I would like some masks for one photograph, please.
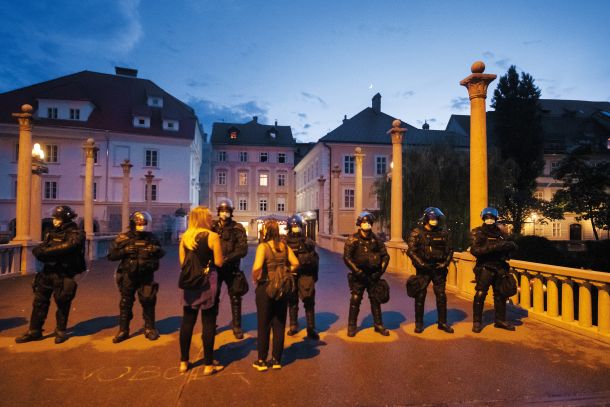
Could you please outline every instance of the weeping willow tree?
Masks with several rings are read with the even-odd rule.
[[[446,225],[456,250],[465,250],[469,244],[469,152],[457,149],[447,144],[441,144],[424,147],[409,147],[403,154],[403,239],[407,237],[411,230],[416,227],[425,208],[432,206],[440,208],[446,216]],[[490,202],[499,202],[502,196],[503,187],[509,182],[511,164],[501,160],[500,155],[492,150],[489,155],[488,165],[489,169],[489,192]],[[380,208],[378,214],[381,228],[384,232],[390,229],[391,197],[391,179],[382,176],[376,180],[370,193],[377,196]]]

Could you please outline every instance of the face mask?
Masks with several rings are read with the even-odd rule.
[[[299,234],[301,232],[301,228],[299,227],[292,227],[291,230],[293,234]]]
[[[370,223],[362,222],[364,223],[361,223],[360,227],[363,231],[367,231],[371,230],[372,227]]]
[[[430,222],[428,222],[430,226],[434,227],[438,225],[438,220],[432,219],[430,220],[428,221]]]
[[[53,218],[52,221],[53,226],[56,227],[56,228],[61,226],[62,225],[62,221],[59,219]]]
[[[228,212],[223,211],[219,213],[219,218],[222,220],[228,220],[226,219],[230,218],[230,213]]]
[[[486,218],[484,221],[485,224],[488,225],[492,225],[496,222],[495,219],[491,218]]]
[[[144,225],[136,225],[136,232],[144,232],[144,229],[146,229],[146,226]]]

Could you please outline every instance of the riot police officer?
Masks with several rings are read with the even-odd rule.
[[[385,246],[372,231],[374,216],[366,210],[359,214],[356,223],[358,231],[348,238],[344,247],[344,262],[349,269],[348,282],[351,291],[347,335],[351,337],[355,336],[357,329],[357,317],[365,288],[369,297],[374,323],[374,330],[384,336],[388,336],[389,332],[383,325],[380,301],[371,293],[374,285],[379,282],[389,263],[389,256]]]
[[[119,331],[113,339],[113,343],[119,343],[129,338],[129,327],[133,314],[132,310],[135,299],[136,291],[143,311],[144,327],[144,336],[151,341],[159,339],[159,333],[155,326],[155,306],[159,285],[154,280],[154,273],[159,267],[159,259],[163,257],[165,253],[157,237],[151,232],[152,222],[151,215],[145,211],[137,211],[132,213],[129,219],[129,231],[118,235],[111,245],[107,258],[112,261],[120,260],[116,275],[116,281],[121,297],[119,305],[120,314],[119,319]]]
[[[218,220],[214,221],[212,225],[212,231],[218,233],[224,258],[223,266],[218,269],[218,279],[217,304],[219,301],[223,282],[226,284],[231,303],[232,317],[232,327],[233,333],[236,339],[243,339],[243,332],[241,326],[241,312],[242,296],[246,294],[248,290],[247,280],[244,274],[240,269],[240,262],[242,258],[246,256],[248,247],[245,228],[240,223],[236,222],[232,219],[234,208],[231,199],[221,199],[217,207]]]
[[[319,257],[315,250],[315,242],[304,235],[304,226],[302,217],[298,215],[294,215],[287,220],[287,232],[286,242],[295,254],[299,261],[299,266],[296,277],[296,282],[297,290],[288,299],[288,310],[290,321],[290,328],[287,334],[291,336],[298,332],[298,305],[299,297],[303,302],[306,316],[307,330],[307,336],[311,339],[318,340],[319,336],[315,329],[315,313],[314,309],[315,301],[315,283],[318,279]]]
[[[421,225],[412,230],[407,241],[408,247],[407,253],[416,269],[416,275],[421,281],[415,297],[415,333],[423,333],[423,322],[424,308],[428,285],[432,280],[436,301],[438,319],[437,328],[448,333],[455,332],[447,323],[447,299],[445,291],[446,278],[453,251],[449,242],[448,232],[444,228],[444,215],[441,210],[435,207],[430,207],[425,209],[424,213],[421,219]]]
[[[66,329],[71,303],[75,296],[77,288],[77,284],[74,279],[75,275],[84,271],[86,267],[84,255],[85,241],[85,236],[73,220],[77,215],[69,206],[61,205],[54,208],[52,215],[53,229],[47,233],[42,243],[33,250],[33,255],[44,264],[43,272],[38,272],[33,282],[34,298],[29,330],[23,335],[14,340],[18,343],[22,343],[42,339],[42,329],[48,313],[51,295],[53,295],[57,307],[56,316],[55,343],[59,344],[67,340]]]
[[[509,270],[508,261],[510,252],[517,248],[516,244],[508,239],[508,234],[497,225],[499,215],[497,209],[488,207],[481,211],[483,225],[472,230],[471,235],[472,242],[470,250],[471,254],[477,258],[474,270],[476,280],[475,293],[473,305],[473,332],[478,333],[482,330],[482,316],[485,298],[491,284],[494,293],[495,327],[511,331],[515,330],[514,326],[506,321],[506,306],[507,296],[498,289],[498,282]]]

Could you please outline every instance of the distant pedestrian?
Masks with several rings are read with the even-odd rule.
[[[288,297],[294,293],[294,274],[299,264],[298,260],[291,248],[280,240],[279,226],[276,220],[267,220],[261,230],[262,242],[258,245],[252,270],[253,280],[256,285],[255,293],[257,310],[258,340],[258,359],[253,363],[253,367],[260,371],[266,371],[269,366],[275,369],[282,369],[281,360],[284,344]],[[273,333],[273,340],[272,359],[267,362],[271,329]]]
[[[204,375],[210,375],[224,369],[219,363],[213,359],[214,344],[216,329],[216,320],[218,304],[216,298],[217,278],[217,268],[223,266],[223,255],[218,234],[210,230],[212,221],[211,213],[207,207],[200,206],[193,209],[189,214],[188,227],[182,237],[179,247],[179,254],[180,264],[184,267],[186,262],[203,265],[203,269],[195,271],[205,275],[206,284],[200,287],[183,289],[182,303],[183,307],[183,316],[180,331],[180,344],[181,356],[179,369],[182,374],[189,369],[189,355],[192,335],[195,323],[200,309],[203,328],[202,333],[204,360]],[[191,261],[191,256],[196,256],[196,261]]]
[[[76,295],[77,285],[73,276],[86,270],[86,265],[84,257],[85,237],[83,231],[73,222],[77,215],[69,206],[61,205],[54,208],[52,215],[53,229],[46,234],[42,243],[33,249],[33,255],[40,261],[44,263],[43,271],[36,274],[33,284],[34,298],[29,330],[14,340],[18,343],[22,343],[42,339],[42,329],[49,310],[51,296],[53,296],[57,305],[56,318],[55,343],[60,344],[67,340],[67,323],[72,301]]]

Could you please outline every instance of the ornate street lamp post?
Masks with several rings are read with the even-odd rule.
[[[130,190],[130,171],[133,166],[127,158],[121,164],[123,172],[122,198],[121,217],[121,231],[124,232],[128,231],[129,227],[129,212]]]
[[[149,213],[151,212],[152,200],[152,184],[154,177],[154,176],[151,170],[147,170],[149,171],[145,174],[146,184],[146,208]]]

